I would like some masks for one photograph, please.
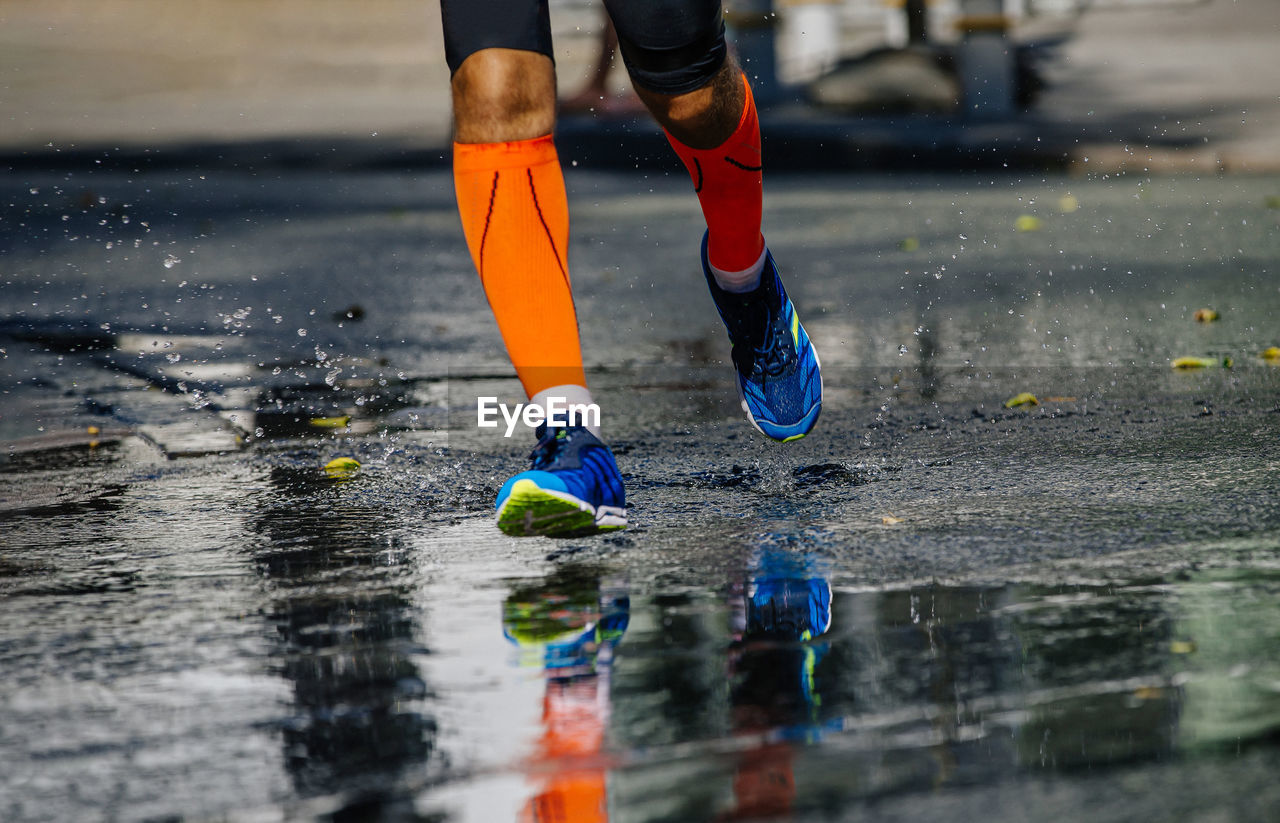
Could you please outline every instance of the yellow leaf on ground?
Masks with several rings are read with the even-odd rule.
[[[1028,392],[1022,392],[1006,400],[1004,404],[1004,408],[1014,408],[1022,406],[1034,406],[1039,405],[1039,401],[1036,396]]]
[[[319,417],[310,419],[309,424],[313,427],[327,429],[332,429],[343,428],[349,425],[350,421],[350,416],[340,416],[338,417]]]
[[[1060,198],[1058,203],[1060,211],[1065,214],[1074,212],[1079,209],[1079,200],[1073,195],[1067,194]]]
[[[1233,365],[1233,360],[1229,357],[1222,358],[1221,360],[1209,357],[1179,357],[1172,361],[1173,369],[1188,370],[1221,366],[1225,368],[1231,368]]]
[[[1190,654],[1197,650],[1194,642],[1186,641],[1173,641],[1170,645],[1170,651],[1175,654]]]
[[[902,518],[898,518],[891,515],[887,515],[880,518],[883,525],[896,525],[905,522]]]
[[[338,457],[328,462],[324,468],[325,473],[332,478],[336,479],[349,477],[360,471],[361,465],[356,459],[349,457]]]
[[[1194,318],[1196,322],[1207,323],[1217,321],[1220,317],[1219,313],[1215,310],[1210,308],[1200,308],[1194,314]]]
[[[904,251],[911,252],[919,249],[919,240],[915,237],[907,237],[900,241],[899,248]]]
[[[1018,217],[1015,222],[1015,230],[1021,232],[1032,232],[1040,230],[1044,224],[1041,219],[1032,215],[1024,215]]]
[[[1280,361],[1280,347],[1275,346],[1271,346],[1261,352],[1260,357],[1268,361]]]

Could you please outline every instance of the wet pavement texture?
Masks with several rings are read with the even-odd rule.
[[[1280,343],[1280,180],[1271,177],[773,176],[766,181],[766,233],[824,365],[826,404],[816,434],[786,447],[764,441],[736,410],[725,342],[695,262],[701,218],[682,176],[605,174],[569,169],[573,273],[591,381],[628,487],[631,528],[611,536],[557,540],[505,538],[490,522],[494,494],[533,444],[474,426],[477,396],[521,400],[460,235],[448,173],[38,173],[1,183],[0,525],[0,818],[7,820],[322,820],[1145,819],[1267,820],[1280,805],[1280,497],[1280,367],[1260,353]],[[324,469],[343,455],[361,461],[356,473]],[[1184,355],[1232,365],[1171,368]],[[1040,403],[1006,408],[1023,391]]]

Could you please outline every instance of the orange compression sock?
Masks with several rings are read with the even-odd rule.
[[[512,362],[528,396],[548,388],[566,385],[585,386],[578,327],[566,258],[569,218],[562,172],[551,135],[534,139],[490,144],[454,144],[453,163],[456,196],[467,244]]]
[[[694,149],[682,144],[668,133],[668,140],[689,171],[708,227],[708,258],[712,266],[725,272],[738,272],[752,268],[762,257],[764,241],[760,231],[762,215],[762,171],[759,123],[749,83],[744,75],[745,102],[738,127],[726,142],[714,149]]]

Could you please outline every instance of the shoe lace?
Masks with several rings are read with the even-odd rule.
[[[750,341],[750,363],[737,362],[739,369],[751,376],[776,378],[783,375],[794,358],[794,354],[789,332],[782,324],[771,320],[767,327],[764,339],[758,343]],[[737,353],[740,349],[746,354],[747,346],[735,349],[735,362],[740,359]]]
[[[556,429],[544,427],[539,430],[539,440],[529,455],[532,468],[538,470],[543,470],[554,464],[561,451],[568,446],[573,437],[573,429]]]
[[[780,323],[771,323],[764,347],[754,350],[756,361],[764,375],[771,377],[778,377],[783,373],[794,358],[794,354],[789,333]]]

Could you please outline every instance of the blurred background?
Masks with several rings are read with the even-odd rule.
[[[1152,162],[1259,170],[1277,169],[1280,5],[1272,0],[730,0],[725,11],[732,36],[773,116],[765,116],[766,131],[783,123],[795,126],[816,117],[823,128],[856,137],[857,125],[902,116],[961,125],[978,121],[1006,123],[1052,143],[1052,148],[1101,161],[1107,148],[1134,143],[1156,150]],[[184,0],[0,0],[0,149],[12,153],[44,148],[165,146],[178,143],[340,137],[430,148],[446,146],[449,134],[448,73],[444,63],[438,3],[432,0]],[[588,92],[601,51],[604,14],[595,0],[551,0],[562,98]],[[625,73],[617,67],[604,78],[602,105],[570,108],[598,121],[634,115],[625,98]]]

